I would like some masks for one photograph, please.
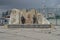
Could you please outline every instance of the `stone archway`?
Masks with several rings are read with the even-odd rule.
[[[33,15],[33,24],[37,23],[37,19],[35,15]]]
[[[24,24],[25,24],[25,20],[24,16],[21,16],[21,23]]]

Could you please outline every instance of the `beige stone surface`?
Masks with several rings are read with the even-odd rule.
[[[25,24],[33,24],[33,16],[35,15],[37,19],[36,24],[50,24],[50,22],[45,18],[44,17],[41,13],[39,13],[34,9],[29,10],[31,11],[26,11],[26,9],[21,10],[17,9],[12,9],[11,12],[12,10],[10,17],[9,24],[22,24],[21,20],[21,16],[24,16],[25,20]]]
[[[19,24],[19,12],[21,12],[17,9],[12,9],[12,11],[10,17],[9,24]]]

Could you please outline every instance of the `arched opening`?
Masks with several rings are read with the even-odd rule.
[[[21,18],[21,23],[24,24],[25,24],[25,19],[23,15]]]
[[[33,24],[37,23],[37,19],[35,15],[33,15]]]

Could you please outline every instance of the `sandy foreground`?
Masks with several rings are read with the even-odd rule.
[[[16,29],[12,28],[6,29],[2,27],[4,26],[0,26],[0,40],[60,40],[60,26],[56,26],[56,29],[50,30],[52,29],[46,29],[34,28],[14,28]]]

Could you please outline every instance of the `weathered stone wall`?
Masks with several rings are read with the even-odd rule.
[[[12,9],[11,12],[12,10],[10,17],[9,24],[19,24],[19,13],[20,11],[16,9]]]
[[[23,16],[25,19],[25,23],[23,24],[33,24],[33,17],[35,16],[36,17],[36,21],[35,24],[48,24],[48,22],[41,13],[39,13],[34,9],[29,10],[31,11],[27,11],[25,8],[24,10],[12,9],[11,12],[12,10],[10,17],[9,24],[22,24],[21,17]]]

